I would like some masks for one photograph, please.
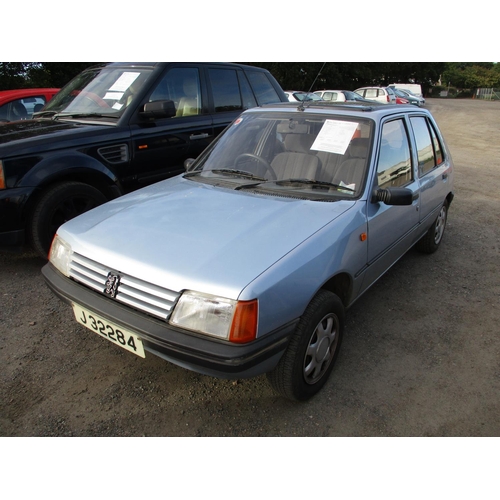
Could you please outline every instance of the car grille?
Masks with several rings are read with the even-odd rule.
[[[167,319],[180,294],[176,292],[144,281],[123,273],[116,273],[111,269],[104,266],[79,254],[74,252],[70,266],[70,277],[79,282],[103,294],[106,287],[107,276],[111,272],[120,275],[120,282],[117,294],[116,293],[115,300],[126,304],[136,309],[163,319]]]

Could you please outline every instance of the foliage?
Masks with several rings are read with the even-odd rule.
[[[500,87],[500,66],[495,63],[447,63],[442,76],[442,83],[445,85],[454,86],[463,89],[486,88]]]
[[[398,83],[409,82],[420,83],[425,91],[438,81],[441,74],[445,68],[445,63],[428,63],[392,62],[388,63],[378,62],[347,62],[337,63],[333,62],[325,63],[316,62],[300,63],[291,62],[284,63],[273,62],[269,63],[246,63],[267,68],[273,73],[284,89],[302,90],[339,89],[354,90],[360,87],[370,85],[388,85],[392,83]]]
[[[412,82],[421,84],[425,95],[440,80],[445,87],[453,86],[462,89],[466,89],[500,87],[500,64],[481,62],[477,63],[405,62],[326,62],[255,62],[250,64],[269,69],[284,89],[302,90],[339,89],[354,90],[362,86]],[[0,90],[30,87],[62,87],[84,69],[96,63],[50,62],[0,62]]]
[[[54,63],[50,62],[46,63],[34,62],[4,62],[0,64],[0,90],[7,90],[21,88],[54,87],[59,88],[63,86],[84,69],[96,63],[68,63],[60,62]]]

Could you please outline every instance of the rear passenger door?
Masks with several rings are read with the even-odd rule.
[[[213,111],[213,123],[215,136],[219,135],[231,122],[241,114],[243,110],[257,106],[257,102],[247,79],[242,71],[236,68],[232,68],[214,65],[206,68],[207,81],[211,96],[210,106]]]
[[[444,150],[434,127],[430,120],[425,116],[410,116],[410,122],[415,138],[418,167],[418,175],[420,184],[421,200],[421,222],[425,224],[428,218],[434,219],[442,205],[449,191],[447,170],[448,168],[444,156]]]
[[[420,186],[415,174],[414,163],[412,157],[407,122],[404,117],[385,121],[381,126],[377,164],[377,169],[373,183],[372,192],[379,188],[402,187],[410,189],[413,193],[414,200],[411,206],[393,206],[380,202],[375,202],[368,201],[368,255],[367,282],[371,283],[387,270],[403,254],[412,246],[419,223],[420,195],[419,197]]]

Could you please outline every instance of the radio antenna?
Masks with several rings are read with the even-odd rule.
[[[310,93],[316,81],[320,75],[323,69],[326,64],[326,62],[324,62],[321,68],[317,74],[314,80],[309,89],[308,93]]]
[[[326,64],[326,62],[324,62],[317,74],[308,91],[306,95],[310,93],[316,81],[321,74],[321,73],[323,69]],[[305,106],[304,102],[306,101],[301,101],[300,106],[299,104],[298,109],[299,111],[303,111],[305,110]]]

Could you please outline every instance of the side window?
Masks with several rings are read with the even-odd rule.
[[[202,113],[201,90],[199,72],[197,68],[179,68],[171,68],[165,75],[157,86],[153,91],[149,99],[150,102],[160,100],[170,100],[174,101],[176,108],[176,113],[175,117],[198,115]]]
[[[431,124],[430,129],[434,147],[434,152],[436,161],[436,165],[438,165],[442,163],[444,159],[442,147],[436,134],[434,129]]]
[[[243,109],[248,109],[258,106],[256,101],[249,83],[245,76],[242,72],[238,72],[238,76],[243,100]]]
[[[259,105],[264,105],[264,104],[280,102],[280,99],[270,80],[268,78],[266,73],[258,71],[250,71],[245,72],[250,82],[252,88],[257,99]]]
[[[409,142],[406,128],[402,119],[398,119],[384,124],[382,129],[381,144],[377,170],[378,186],[382,188],[404,186],[413,180]]]
[[[28,111],[23,103],[22,99],[18,99],[7,103],[0,107],[0,120],[10,121],[14,121],[27,119],[32,115]]]
[[[368,99],[377,97],[378,93],[378,89],[366,89],[365,91],[365,95],[364,97]]]
[[[439,153],[440,161],[442,161],[441,147],[440,146],[436,136],[432,137],[427,121],[425,117],[411,117],[410,119],[414,133],[417,147],[419,174],[424,175],[435,167],[437,163],[435,156],[434,145],[437,144]]]
[[[229,69],[209,69],[209,77],[212,89],[215,109],[216,112],[222,112],[242,110],[242,101],[236,71]]]

